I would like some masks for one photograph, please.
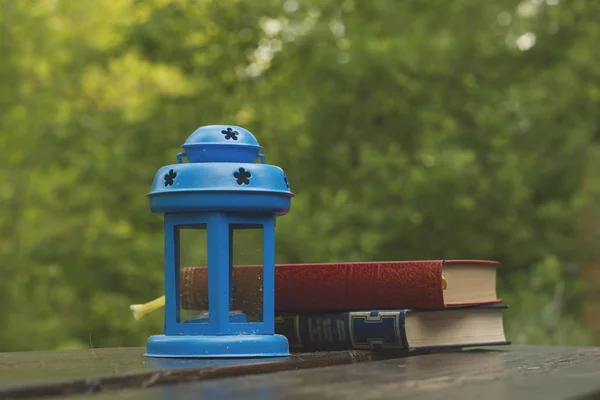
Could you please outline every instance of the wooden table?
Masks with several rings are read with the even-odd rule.
[[[358,351],[295,354],[289,358],[215,361],[149,359],[142,356],[144,348],[136,348],[46,352],[0,353],[0,399],[15,398],[51,398],[57,396],[78,400],[85,398],[94,400],[117,399],[262,399],[423,399],[562,399],[571,398],[600,399],[600,348],[506,346],[508,347],[432,353],[401,353]]]

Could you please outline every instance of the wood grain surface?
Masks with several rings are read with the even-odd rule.
[[[93,400],[174,399],[182,400],[201,399],[303,400],[328,399],[416,399],[420,400],[479,399],[493,400],[500,399],[532,400],[537,399],[567,399],[582,396],[591,400],[600,389],[600,348],[523,347],[513,346],[505,350],[469,351],[434,354],[348,365],[254,375],[138,390],[127,390],[109,395],[94,396]]]
[[[14,353],[0,355],[0,398],[46,397],[52,395],[69,395],[74,400],[191,399],[289,399],[293,400],[340,399],[487,399],[600,399],[600,348],[508,346],[503,348],[481,349],[424,354],[407,357],[397,353],[342,352],[299,354],[284,360],[246,360],[241,364],[219,365],[216,361],[174,360],[164,363],[142,357],[139,349],[113,349],[95,350],[95,355],[85,352]]]
[[[45,352],[0,353],[0,399],[58,396],[120,390],[126,388],[144,388],[161,385],[252,374],[261,374],[287,370],[296,370],[386,359],[394,357],[407,357],[425,353],[353,351],[320,352],[295,354],[289,357],[217,360],[185,359],[168,359],[148,358],[143,356],[144,348],[115,348],[111,349],[80,350]]]

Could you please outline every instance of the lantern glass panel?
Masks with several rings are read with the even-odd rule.
[[[234,266],[230,294],[230,310],[234,313],[241,313],[245,314],[247,322],[263,322],[263,252],[264,230],[262,225],[230,225],[231,260]]]
[[[179,235],[179,243],[178,256],[176,262],[176,275],[180,276],[178,292],[179,292],[179,317],[178,322],[197,323],[208,323],[208,295],[209,291],[208,280],[208,265],[207,258],[208,252],[207,232],[206,225],[200,224],[198,225],[184,225],[178,227]]]

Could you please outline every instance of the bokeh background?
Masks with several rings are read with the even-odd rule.
[[[600,255],[598,251],[600,219],[600,2],[596,0],[386,0],[220,0],[0,0],[0,274],[0,351],[144,345],[147,336],[162,331],[162,310],[135,323],[127,306],[148,301],[164,293],[162,219],[150,213],[146,195],[157,168],[173,162],[187,136],[202,124],[231,124],[244,126],[257,136],[269,163],[283,167],[296,194],[290,214],[277,221],[277,262],[307,262],[463,258],[502,260],[498,291],[511,308],[506,313],[507,335],[515,343],[566,345],[600,344]]]

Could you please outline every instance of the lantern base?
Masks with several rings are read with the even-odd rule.
[[[178,336],[154,335],[148,338],[145,356],[150,357],[177,358],[237,358],[260,357],[281,357],[290,355],[288,341],[284,335],[214,335],[198,336],[186,335]]]

